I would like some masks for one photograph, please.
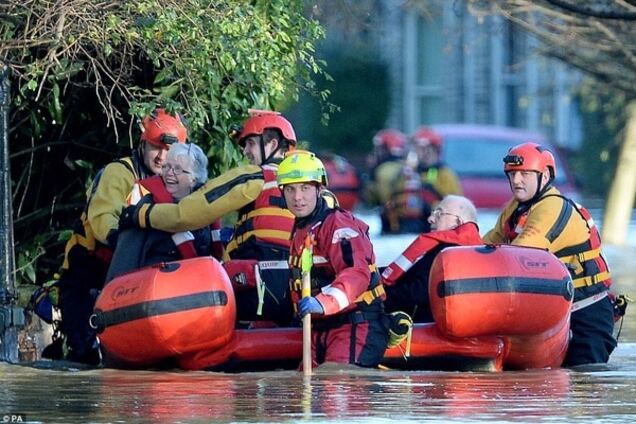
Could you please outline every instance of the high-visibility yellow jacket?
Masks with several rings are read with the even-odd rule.
[[[608,266],[602,254],[600,238],[592,217],[586,209],[561,195],[555,187],[548,190],[532,204],[522,205],[514,199],[509,202],[500,216],[494,228],[484,236],[485,243],[500,243],[543,248],[557,256],[568,268],[572,276],[575,289],[575,301],[602,290],[610,286],[612,281]]]

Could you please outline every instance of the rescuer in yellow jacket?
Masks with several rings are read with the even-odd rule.
[[[571,338],[564,366],[607,362],[617,343],[613,336],[614,315],[612,302],[608,296],[608,290],[612,282],[608,266],[602,254],[600,237],[591,216],[587,210],[561,194],[552,184],[557,172],[554,158],[551,152],[536,143],[524,143],[512,148],[504,158],[504,170],[509,180],[513,197],[500,216],[495,227],[485,235],[484,241],[488,243],[507,243],[515,245],[545,248],[559,258],[571,272],[574,289],[574,301],[571,318]]]
[[[369,168],[369,180],[366,185],[366,191],[365,195],[368,203],[373,206],[383,206],[390,198],[393,188],[393,184],[395,180],[399,175],[403,167],[403,161],[406,150],[407,138],[402,132],[394,129],[384,129],[376,133],[373,139],[373,154],[367,160]]]
[[[139,144],[130,157],[122,158],[108,164],[98,172],[87,194],[87,202],[80,218],[75,225],[73,233],[66,246],[64,262],[61,268],[59,281],[55,284],[59,289],[59,306],[62,313],[61,333],[66,337],[66,349],[62,347],[63,338],[59,338],[43,353],[54,359],[64,356],[69,360],[94,364],[99,363],[99,356],[94,332],[87,323],[94,306],[96,292],[102,288],[116,242],[118,225],[121,212],[126,205],[126,200],[136,180],[160,173],[169,147],[172,143],[185,143],[187,138],[187,129],[181,116],[168,114],[163,108],[158,108],[142,120],[142,132]]]
[[[441,136],[428,127],[420,127],[411,137],[413,152],[409,153],[401,171],[391,185],[392,192],[390,201],[385,204],[385,213],[386,219],[389,224],[388,232],[399,233],[409,232],[414,233],[430,232],[430,225],[428,218],[442,198],[448,195],[462,195],[463,192],[457,176],[451,168],[441,161],[441,155],[443,144]]]
[[[177,204],[142,204],[128,210],[131,219],[121,221],[123,226],[132,225],[172,232],[186,231],[202,227],[231,212],[239,212],[232,236],[227,246],[224,265],[234,283],[238,321],[268,320],[287,325],[294,317],[288,291],[289,269],[286,261],[289,255],[290,237],[294,221],[293,214],[287,209],[276,180],[278,165],[283,159],[286,152],[296,147],[296,135],[290,122],[277,112],[265,111],[252,111],[252,116],[244,123],[237,141],[249,164],[232,169],[221,175],[208,181],[198,190],[180,200]],[[256,286],[263,281],[264,287]]]

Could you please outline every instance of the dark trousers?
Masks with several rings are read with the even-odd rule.
[[[294,318],[293,306],[290,297],[289,282],[290,274],[288,269],[260,270],[261,278],[265,285],[263,296],[262,314],[258,316],[257,311],[259,302],[258,291],[254,288],[239,291],[235,291],[235,295],[237,308],[237,319],[240,321],[272,321],[281,326],[286,326],[290,324]]]
[[[350,364],[372,368],[377,367],[383,358],[388,342],[388,322],[383,313],[375,313],[365,316],[358,311],[351,313],[315,320],[312,326],[312,353],[314,364],[318,365],[325,362],[330,362]]]
[[[61,331],[66,338],[66,343],[69,350],[68,359],[95,365],[99,363],[99,356],[97,352],[96,334],[89,324],[89,319],[92,314],[98,292],[103,287],[108,267],[107,263],[96,257],[87,253],[81,246],[75,246],[73,251],[69,253],[69,269],[64,271],[58,283],[60,291],[59,307],[62,315]]]
[[[569,344],[568,351],[563,366],[567,367],[586,364],[601,363],[607,363],[610,355],[618,343],[613,336],[614,321],[613,306],[607,297],[589,306],[574,312],[571,316],[571,326],[572,338]]]

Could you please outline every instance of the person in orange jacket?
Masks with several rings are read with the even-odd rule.
[[[290,122],[277,111],[250,110],[251,115],[244,123],[238,136],[238,144],[249,164],[239,166],[209,180],[197,190],[173,204],[145,201],[126,209],[120,226],[125,227],[150,228],[173,233],[201,228],[232,212],[238,212],[238,217],[233,229],[233,235],[226,247],[224,267],[233,283],[237,305],[237,320],[242,322],[263,321],[272,321],[279,325],[288,325],[294,318],[288,290],[289,271],[287,263],[291,231],[293,227],[294,217],[285,207],[283,198],[276,181],[278,166],[287,151],[295,149],[296,135]]]
[[[388,327],[382,307],[383,290],[375,264],[375,257],[368,233],[368,226],[345,210],[328,206],[320,192],[327,186],[326,171],[321,161],[311,152],[297,151],[286,157],[280,165],[277,180],[283,192],[287,206],[295,217],[289,260],[292,278],[292,299],[296,305],[300,316],[311,314],[315,318],[312,323],[312,355],[315,364],[330,362],[353,364],[364,367],[376,367],[382,358],[388,342]],[[300,299],[301,258],[305,248],[311,249],[313,266],[311,270],[311,295]]]
[[[422,233],[408,246],[406,250],[383,270],[382,277],[386,293],[385,308],[387,312],[403,311],[409,314],[415,322],[433,322],[429,298],[429,271],[434,260],[443,249],[450,246],[467,245],[478,245],[482,243],[477,224],[477,210],[470,200],[464,197],[455,195],[445,196],[428,218],[432,231],[428,233]]]

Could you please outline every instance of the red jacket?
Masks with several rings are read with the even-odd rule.
[[[476,224],[472,222],[468,222],[457,227],[451,230],[437,231],[421,234],[408,246],[406,250],[385,269],[382,274],[382,280],[385,285],[391,286],[419,260],[428,252],[440,244],[461,245],[481,245],[483,242],[479,234],[479,230]]]
[[[350,212],[340,209],[329,209],[322,204],[322,210],[314,214],[315,218],[294,230],[290,252],[290,266],[293,275],[300,275],[300,258],[308,234],[313,240],[312,294],[322,305],[326,316],[355,309],[358,297],[371,288],[375,257],[372,245],[368,235],[368,226],[353,216]],[[299,288],[295,286],[296,296],[300,295]]]

